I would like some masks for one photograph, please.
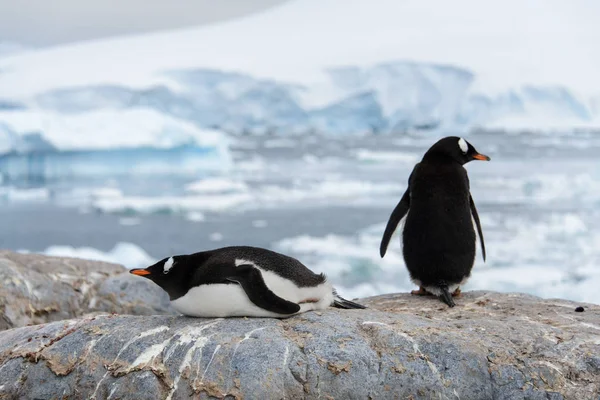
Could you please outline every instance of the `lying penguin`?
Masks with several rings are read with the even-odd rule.
[[[476,250],[476,240],[475,225],[479,236],[484,262],[486,257],[484,240],[478,213],[470,191],[468,175],[463,165],[473,160],[491,160],[488,156],[480,154],[472,145],[462,138],[456,137],[446,137],[435,143],[425,154],[421,162],[417,163],[408,179],[408,188],[389,218],[380,246],[380,256],[384,257],[390,240],[400,221],[406,216],[401,239],[404,259],[412,281],[421,288],[410,293],[418,295],[432,294],[438,296],[450,307],[456,306],[452,297],[460,294],[459,286],[469,278],[475,260]]]
[[[166,258],[144,269],[132,269],[130,273],[150,279],[169,294],[172,306],[183,314],[196,317],[287,317],[307,311],[324,309],[330,306],[345,309],[363,309],[367,307],[341,298],[322,274],[315,274],[299,261],[291,257],[261,248],[242,246],[233,246],[186,255],[179,255]]]

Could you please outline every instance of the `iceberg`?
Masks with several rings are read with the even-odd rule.
[[[0,123],[26,128],[24,132],[41,131],[62,147],[80,147],[84,144],[98,146],[103,144],[91,143],[90,137],[113,139],[115,146],[132,146],[137,143],[158,146],[169,145],[169,141],[185,142],[204,137],[189,132],[218,130],[238,134],[302,134],[316,132],[328,134],[435,132],[453,132],[474,129],[543,130],[554,129],[600,129],[600,107],[592,107],[591,100],[564,87],[528,85],[498,93],[482,93],[477,91],[475,74],[467,69],[438,64],[394,61],[366,67],[351,67],[328,69],[325,81],[318,84],[295,84],[259,78],[246,74],[200,69],[168,72],[168,76],[183,88],[176,90],[165,84],[141,89],[116,85],[86,86],[52,90],[35,96],[35,108],[24,110],[0,111]],[[114,136],[101,136],[110,129]],[[160,129],[151,127],[163,127],[163,135],[159,134]],[[103,145],[111,145],[107,139]]]
[[[220,131],[199,128],[193,124],[152,109],[142,108],[131,108],[129,109],[100,109],[69,115],[63,113],[33,109],[13,111],[0,112],[0,121],[11,131],[20,135],[28,135],[36,133],[57,150],[104,150],[147,147],[166,149],[181,146],[200,146],[226,148],[228,144],[227,136]]]
[[[5,100],[26,107],[26,112],[1,110],[0,121],[13,126],[14,115],[57,114],[69,124],[94,127],[118,113],[131,113],[142,108],[176,124],[241,134],[322,132],[328,134],[429,132],[454,132],[480,129],[507,130],[564,130],[600,128],[600,82],[595,77],[600,67],[600,53],[595,50],[600,28],[592,16],[600,13],[600,4],[593,0],[564,1],[512,0],[488,5],[476,0],[456,0],[451,4],[436,0],[409,1],[383,0],[293,0],[260,13],[215,25],[91,41],[9,54],[0,59],[0,91]],[[57,134],[39,126],[32,130],[55,139]],[[74,134],[73,145],[79,146],[80,135]],[[112,138],[126,141],[128,135],[119,134]],[[61,146],[69,145],[67,136]],[[110,128],[122,132],[115,124]]]
[[[213,148],[204,148],[192,146],[181,146],[167,149],[143,148],[79,151],[75,150],[21,153],[10,153],[0,156],[0,174],[4,183],[16,183],[45,184],[51,182],[70,180],[69,181],[86,179],[117,178],[125,176],[157,176],[170,175],[195,176],[200,172],[223,170],[223,156]]]
[[[0,113],[4,122],[0,124],[0,175],[4,183],[24,182],[38,184],[53,181],[136,175],[195,175],[199,172],[227,170],[232,164],[228,148],[229,141],[226,135],[219,131],[199,128],[190,123],[148,109],[131,109],[127,110],[100,110],[77,114],[69,118],[59,113],[23,110]]]

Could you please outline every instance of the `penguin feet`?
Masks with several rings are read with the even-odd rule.
[[[413,290],[411,291],[411,295],[426,296],[431,296],[431,293],[427,292],[422,286],[418,289],[420,290]]]
[[[460,288],[458,286],[452,294],[452,297],[460,297],[462,293]]]

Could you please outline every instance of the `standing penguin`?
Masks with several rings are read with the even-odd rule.
[[[288,317],[305,311],[324,309],[330,306],[346,309],[365,309],[362,305],[341,298],[332,287],[323,274],[315,274],[300,262],[294,258],[265,249],[245,246],[233,246],[186,255],[179,255],[166,258],[144,269],[132,269],[130,273],[150,279],[169,294],[172,306],[184,315],[199,317],[225,317],[236,316],[259,317]]]
[[[393,211],[386,226],[380,246],[381,258],[385,255],[390,239],[402,219],[406,216],[402,235],[403,255],[411,280],[421,288],[410,293],[418,295],[432,294],[438,296],[450,307],[456,306],[452,297],[460,294],[459,286],[469,278],[475,260],[476,250],[476,236],[474,224],[476,224],[484,261],[486,257],[484,239],[476,207],[470,192],[468,175],[463,165],[473,160],[489,161],[490,157],[478,153],[472,145],[462,138],[456,137],[446,137],[435,143],[425,154],[421,162],[417,163],[408,179],[408,187],[400,201]]]

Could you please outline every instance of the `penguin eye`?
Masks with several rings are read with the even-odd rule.
[[[463,153],[463,154],[467,154],[468,152],[468,145],[466,141],[462,138],[461,137],[458,141],[458,145],[460,149]]]

